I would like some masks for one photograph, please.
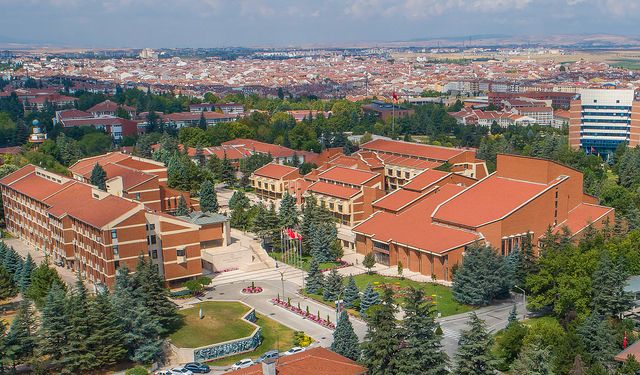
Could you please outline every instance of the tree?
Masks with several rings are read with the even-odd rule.
[[[132,324],[131,330],[128,334],[130,338],[129,341],[134,349],[130,358],[135,361],[145,363],[149,363],[159,358],[162,353],[162,339],[160,334],[162,329],[158,321],[154,320],[150,311],[146,306],[139,306],[136,312],[136,316]]]
[[[217,195],[213,184],[210,180],[206,180],[201,184],[200,193],[200,208],[202,212],[210,212],[214,213],[218,212],[219,207],[217,199]]]
[[[20,304],[16,315],[5,338],[5,344],[7,357],[11,360],[14,367],[19,363],[24,363],[32,357],[35,348],[36,342],[35,338],[36,326],[34,313],[28,300],[23,300]]]
[[[520,354],[514,363],[512,368],[514,373],[525,375],[553,375],[554,373],[551,367],[551,354],[548,348],[532,347],[525,347]]]
[[[367,253],[364,258],[362,263],[365,268],[367,268],[367,272],[371,275],[371,269],[374,267],[375,263],[375,257],[373,252],[372,251],[368,253]]]
[[[25,294],[31,283],[32,274],[36,266],[29,252],[26,257],[22,267],[20,276],[16,277],[18,285],[23,293]]]
[[[506,329],[496,339],[496,356],[500,363],[500,370],[506,371],[517,357],[520,353],[524,344],[524,340],[528,332],[528,328],[518,321],[517,320],[508,324]]]
[[[140,303],[146,307],[155,321],[159,323],[161,334],[165,334],[178,324],[180,317],[177,312],[177,307],[169,298],[169,291],[165,286],[165,281],[159,273],[156,267],[151,261],[147,261],[145,257],[140,257],[136,269],[133,282],[136,287],[134,293]],[[199,278],[198,280],[202,283],[208,278]]]
[[[517,322],[518,322],[517,311],[517,307],[515,303],[508,317],[508,323],[507,327],[508,327]]]
[[[90,183],[95,186],[99,189],[105,191],[106,191],[106,180],[107,176],[105,170],[97,163],[96,163],[92,170],[90,179]]]
[[[227,157],[226,153],[225,153],[220,165],[220,180],[224,182],[229,186],[233,186],[236,180],[235,171],[230,161]]]
[[[99,368],[113,365],[117,363],[126,356],[127,351],[124,345],[124,333],[116,310],[112,304],[107,292],[96,293],[95,298],[90,301],[89,305],[88,316],[91,323],[91,334],[88,340],[89,349],[93,354],[95,361],[94,367]]]
[[[353,277],[351,274],[348,279],[347,284],[344,290],[343,295],[344,306],[348,308],[353,308],[355,304],[359,298],[359,290]]]
[[[293,228],[297,225],[298,221],[298,212],[296,207],[295,198],[288,193],[286,190],[280,203],[279,214],[280,226],[283,228]]]
[[[494,366],[495,361],[491,352],[491,348],[493,344],[493,339],[490,333],[487,332],[485,322],[478,318],[475,313],[471,313],[468,323],[469,329],[463,332],[459,340],[459,344],[458,351],[455,357],[455,368],[454,373],[461,375],[475,375],[494,374],[495,371]]]
[[[333,333],[333,341],[331,345],[331,350],[355,361],[359,359],[360,353],[358,338],[354,331],[353,327],[351,323],[346,309],[343,309],[340,314],[337,323],[336,328]]]
[[[64,290],[66,286],[59,276],[56,270],[50,267],[47,262],[43,262],[32,272],[31,283],[25,295],[32,300],[38,308],[41,308],[51,288],[56,284]]]
[[[62,350],[67,344],[67,333],[70,327],[66,307],[67,302],[65,292],[61,285],[53,283],[46,296],[41,312],[41,324],[38,333],[38,353],[39,355],[48,357],[50,362],[54,367],[58,367],[63,354]]]
[[[466,251],[461,266],[455,274],[453,280],[452,293],[457,302],[474,305],[488,305],[494,298],[506,296],[509,293],[508,274],[504,259],[492,248],[485,246],[473,246]]]
[[[198,127],[203,130],[206,130],[207,128],[207,123],[206,119],[204,115],[204,112],[202,112],[200,117]]]
[[[587,371],[585,367],[585,365],[580,355],[579,354],[575,356],[575,359],[572,367],[569,372],[569,375],[586,375]]]
[[[324,276],[320,270],[318,260],[312,257],[306,279],[305,278],[306,284],[306,291],[309,293],[315,294],[319,292],[322,288],[324,283]]]
[[[379,302],[379,295],[373,288],[371,283],[368,283],[364,290],[362,295],[360,299],[360,310],[359,310],[362,315],[367,316],[367,312],[369,308],[378,304]]]
[[[233,198],[236,196],[237,192],[234,194],[229,202],[229,208],[231,209],[230,222],[231,227],[240,229],[245,230],[251,225],[251,221],[250,204],[248,198],[242,193],[243,200],[239,196],[237,201],[232,203]]]
[[[343,283],[342,278],[335,268],[332,268],[325,282],[323,290],[323,299],[326,301],[333,301],[337,300],[343,288]]]
[[[578,330],[578,335],[587,353],[586,359],[592,366],[598,363],[605,366],[611,363],[618,350],[613,332],[608,323],[603,317],[595,313],[586,318]]]
[[[393,291],[389,288],[384,287],[383,291],[381,304],[370,310],[370,315],[368,319],[367,331],[364,342],[362,345],[362,362],[368,369],[370,374],[374,375],[393,374],[397,372],[397,362],[400,349],[400,331],[396,324],[395,315],[397,311],[393,298]]]
[[[606,317],[619,317],[625,311],[629,310],[633,305],[633,299],[632,295],[624,290],[626,284],[627,274],[622,261],[612,262],[606,252],[602,256],[597,268],[593,275],[593,296],[592,303],[593,311]]]
[[[262,203],[257,206],[257,212],[253,221],[253,230],[258,237],[263,241],[263,243],[275,241],[279,233],[279,219],[275,210],[275,206],[272,201],[268,210]]]
[[[405,315],[401,324],[403,343],[400,350],[398,361],[398,369],[400,374],[414,374],[447,375],[448,357],[442,349],[441,338],[436,332],[439,325],[435,320],[435,311],[431,302],[426,300],[424,290],[412,287],[408,292],[404,309]]]
[[[176,216],[185,216],[189,215],[189,209],[187,205],[186,200],[182,194],[179,198],[177,207],[176,212]]]
[[[67,302],[66,310],[68,315],[68,327],[66,330],[67,343],[62,350],[60,362],[63,371],[67,373],[79,373],[87,371],[91,369],[95,366],[95,355],[91,350],[89,346],[89,341],[92,331],[92,323],[89,318],[89,304],[88,293],[79,273],[78,273],[75,285]]]
[[[0,300],[6,299],[11,297],[15,297],[18,293],[18,290],[9,273],[3,266],[0,266]]]
[[[243,191],[239,190],[235,190],[233,194],[228,203],[229,209],[233,210],[239,205],[243,205],[248,206],[249,204],[249,200]]]

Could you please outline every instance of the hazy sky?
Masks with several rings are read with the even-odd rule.
[[[603,33],[637,35],[640,22],[640,0],[102,0],[0,0],[0,42],[48,43],[89,47],[202,47],[276,45],[280,46],[334,43],[379,42],[431,37],[461,36],[482,34],[533,35],[568,33]]]

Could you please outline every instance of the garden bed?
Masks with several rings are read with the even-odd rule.
[[[309,320],[326,328],[333,330],[335,329],[335,324],[331,322],[327,319],[323,319],[318,315],[311,314],[308,310],[309,309],[305,310],[296,306],[291,305],[288,301],[284,301],[278,298],[272,299],[272,303],[305,318]]]

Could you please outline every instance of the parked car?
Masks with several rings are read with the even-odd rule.
[[[211,371],[209,366],[208,365],[197,362],[192,362],[184,365],[183,367],[193,372],[194,373],[208,373]]]
[[[183,367],[176,367],[171,369],[171,374],[174,375],[193,375],[193,372]]]
[[[233,369],[231,370],[236,370],[252,366],[254,364],[253,360],[246,358],[248,359],[243,359],[237,362],[231,367]]]
[[[283,353],[284,356],[287,356],[299,353],[305,351],[305,348],[299,347],[294,347]]]
[[[279,357],[279,352],[276,350],[271,350],[266,352],[262,355],[254,362],[259,363],[260,363],[268,359],[275,359]]]
[[[173,374],[171,370],[159,370],[154,372],[154,375],[173,375]]]

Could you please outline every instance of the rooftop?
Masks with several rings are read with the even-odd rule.
[[[402,187],[403,189],[417,191],[422,191],[428,188],[450,175],[450,173],[437,170],[433,169],[428,169],[417,175]]]
[[[307,188],[307,191],[311,192],[335,197],[343,199],[348,199],[360,193],[360,189],[339,185],[329,183],[320,181],[314,183]]]
[[[341,166],[335,166],[317,175],[319,176],[317,178],[332,181],[353,185],[362,185],[379,175],[379,173],[372,172],[359,169],[354,169]]]
[[[380,139],[375,139],[360,146],[361,149],[395,154],[398,155],[409,156],[418,158],[422,158],[440,161],[447,161],[456,156],[466,151],[467,150],[428,145],[408,142]]]
[[[254,172],[255,175],[275,179],[281,179],[290,174],[298,172],[298,168],[290,166],[283,165],[275,163],[269,163],[258,169]]]
[[[194,211],[189,213],[189,215],[183,216],[179,216],[178,218],[194,224],[200,225],[215,224],[225,222],[229,220],[226,216],[216,213]]]

